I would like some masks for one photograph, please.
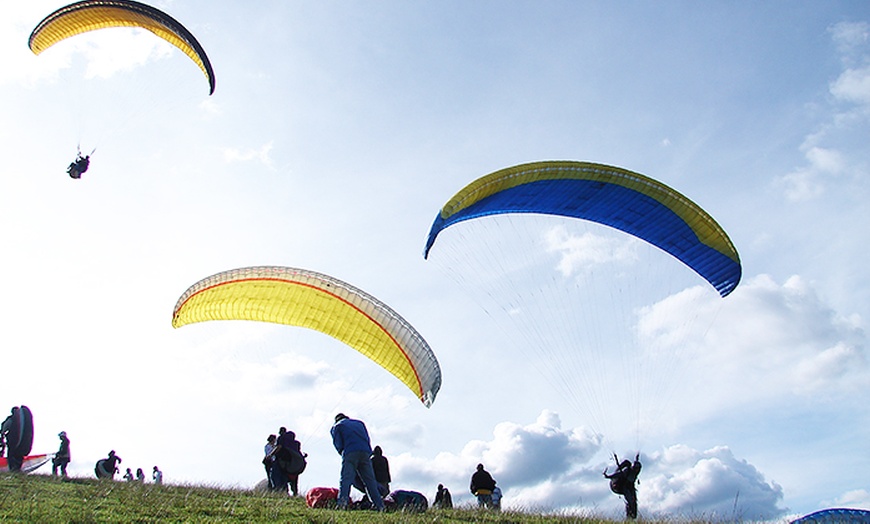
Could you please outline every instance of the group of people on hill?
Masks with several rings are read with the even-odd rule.
[[[50,461],[52,466],[52,476],[68,477],[68,466],[71,460],[70,441],[66,431],[60,431],[57,435],[60,442],[56,453],[47,455],[29,455],[32,446],[33,432],[32,414],[27,406],[15,406],[8,417],[0,424],[0,458],[6,458],[8,469],[13,472],[26,471],[31,471]],[[99,478],[113,479],[115,474],[119,472],[118,467],[122,460],[112,449],[107,457],[98,461],[95,465],[95,475]],[[135,476],[128,467],[124,478],[129,481],[145,482],[145,474],[140,467]],[[152,481],[156,484],[163,484],[163,473],[154,465],[152,473]],[[9,456],[5,457],[8,450]],[[29,467],[24,463],[29,462]]]
[[[294,432],[288,430],[284,427],[279,427],[278,435],[270,434],[267,438],[263,463],[266,471],[269,489],[275,491],[287,492],[289,487],[292,496],[298,496],[298,477],[304,470],[307,464],[306,459],[308,454],[301,451],[301,443],[297,440]]]
[[[389,462],[380,446],[372,447],[368,431],[364,422],[339,413],[335,417],[330,433],[334,447],[342,459],[339,487],[332,496],[337,507],[343,509],[369,508],[383,511],[386,506],[385,502],[413,506],[428,505],[426,500],[418,501],[416,493],[402,490],[391,491],[390,485],[392,481]],[[286,493],[288,485],[283,483],[282,477],[291,479],[289,485],[292,496],[298,496],[298,476],[304,469],[306,454],[301,452],[301,446],[294,433],[282,427],[279,431],[279,436],[269,435],[264,449],[265,453],[263,463],[266,469],[269,489]],[[439,507],[452,507],[451,495],[443,485],[439,485],[435,504]],[[363,493],[362,500],[352,503],[350,495],[352,487]],[[297,463],[301,461],[301,470]]]
[[[134,477],[131,468],[126,468],[126,471],[122,478],[128,482],[135,482],[146,483],[146,478],[142,468],[138,468]],[[152,482],[155,484],[162,484],[162,473],[157,466],[154,466],[152,473]]]
[[[100,479],[114,479],[114,475],[119,472],[118,464],[122,463],[121,457],[117,455],[115,451],[111,450],[106,457],[97,461],[95,465],[95,475]],[[122,478],[129,482],[137,482],[146,483],[146,478],[142,468],[137,468],[135,477],[131,468],[126,468],[126,471]],[[152,482],[155,484],[163,484],[163,472],[155,465],[152,471]]]
[[[334,448],[342,458],[339,487],[334,496],[336,508],[347,509],[351,507],[350,493],[352,487],[363,493],[362,501],[353,505],[385,511],[385,500],[392,503],[399,497],[405,497],[417,492],[400,491],[390,492],[391,475],[388,460],[380,446],[372,447],[367,427],[363,421],[351,418],[343,413],[337,413],[330,431]],[[269,435],[265,449],[264,462],[270,489],[287,492],[288,483],[293,496],[298,496],[298,476],[305,468],[306,454],[301,452],[301,445],[293,433],[282,427],[279,431],[279,436]],[[642,467],[638,452],[634,461],[624,460],[620,462],[616,454],[612,455],[618,467],[610,474],[607,467],[602,474],[610,481],[610,487],[613,492],[624,497],[627,518],[637,519],[637,498],[636,483]],[[495,480],[482,464],[478,464],[470,479],[469,491],[477,498],[478,507],[497,511],[501,509],[502,492]],[[453,507],[452,497],[449,491],[443,484],[439,484],[432,508],[448,509]],[[426,504],[425,499],[414,505]]]
[[[33,434],[32,414],[27,406],[16,406],[11,409],[10,415],[0,424],[0,458],[6,458],[7,467],[10,471],[17,472],[22,471],[26,459],[36,459],[28,456],[32,448]],[[61,444],[58,450],[51,459],[52,463],[52,475],[57,475],[58,470],[63,477],[67,477],[67,466],[70,461],[70,443],[65,430],[57,434]],[[36,466],[29,466],[34,469],[48,461],[47,457]],[[26,467],[23,471],[29,471]]]

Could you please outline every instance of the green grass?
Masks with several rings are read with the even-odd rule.
[[[62,479],[44,475],[14,475],[0,473],[0,522],[71,523],[111,522],[116,523],[177,522],[239,523],[280,522],[321,524],[370,523],[499,523],[536,524],[551,523],[606,524],[614,521],[592,517],[564,516],[546,516],[520,512],[492,512],[473,509],[431,510],[421,514],[391,513],[382,514],[370,511],[343,511],[307,508],[303,499],[248,490],[193,486],[142,484],[79,478]]]

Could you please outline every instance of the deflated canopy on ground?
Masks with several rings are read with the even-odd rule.
[[[791,524],[814,524],[829,523],[833,524],[854,523],[870,523],[870,511],[862,509],[842,508],[830,508],[832,509],[821,510],[792,521]]]
[[[24,457],[20,471],[23,473],[29,473],[34,471],[54,458],[54,452],[49,454],[28,455]],[[4,457],[0,457],[0,471],[8,469],[8,459]]]
[[[670,187],[648,177],[621,168],[592,163],[569,161],[548,161],[520,165],[500,170],[478,179],[461,190],[444,205],[431,228],[424,252],[427,259],[440,231],[456,223],[489,215],[512,213],[532,213],[556,215],[588,220],[615,228],[637,237],[669,253],[701,275],[724,297],[738,285],[741,277],[741,266],[737,251],[725,232],[714,219],[696,204]]]
[[[29,36],[29,47],[36,56],[60,41],[79,34],[95,30],[113,27],[135,27],[148,30],[175,46],[191,58],[204,73],[208,81],[211,95],[215,89],[215,76],[210,62],[203,48],[192,34],[179,22],[167,14],[153,7],[131,0],[85,0],[68,5],[53,12],[40,22]]]
[[[355,349],[397,377],[429,408],[441,386],[441,372],[437,359],[425,340],[410,324],[391,308],[365,292],[335,278],[308,270],[284,267],[249,267],[222,272],[204,279],[191,286],[179,299],[173,312],[172,327],[210,320],[249,320],[275,323],[308,328],[327,334]]]

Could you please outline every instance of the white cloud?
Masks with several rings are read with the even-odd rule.
[[[848,174],[859,176],[862,172],[859,160],[865,147],[863,143],[859,143],[856,150],[848,150],[843,147],[833,147],[827,144],[837,142],[837,132],[845,133],[846,137],[855,134],[855,127],[865,125],[870,119],[870,56],[867,52],[868,35],[870,35],[870,23],[839,23],[829,29],[845,68],[829,86],[829,91],[833,99],[829,107],[831,113],[827,120],[820,123],[816,129],[807,135],[801,147],[807,163],[786,174],[774,178],[774,186],[781,191],[788,200],[795,202],[808,201],[822,196],[833,179]],[[847,144],[853,141],[845,137],[840,143]]]
[[[860,51],[863,46],[870,42],[870,25],[866,22],[840,22],[830,27],[829,30],[833,40],[842,56],[849,57],[856,51]]]
[[[706,519],[730,521],[756,520],[774,518],[784,512],[778,505],[783,496],[782,488],[774,482],[768,482],[756,468],[744,460],[737,459],[728,447],[717,447],[701,452],[682,445],[676,445],[654,454],[648,459],[639,501],[647,506],[652,513],[664,515],[702,516]]]
[[[622,511],[621,499],[609,491],[609,485],[600,473],[610,464],[599,462],[596,453],[602,450],[599,440],[584,428],[562,429],[559,415],[545,409],[534,423],[523,425],[513,422],[502,422],[495,427],[490,441],[477,440],[467,443],[459,453],[443,452],[431,459],[405,454],[390,458],[394,477],[425,487],[443,483],[453,491],[454,499],[462,503],[474,503],[466,488],[476,463],[483,463],[503,489],[505,507],[520,510],[618,515]],[[783,512],[777,505],[782,498],[782,489],[775,483],[767,482],[759,471],[744,460],[737,459],[727,447],[717,447],[701,452],[681,444],[641,457],[643,467],[639,492],[641,513],[647,515],[701,515],[729,520],[737,511],[742,518],[752,519],[773,517]]]
[[[778,187],[782,188],[786,197],[792,201],[806,201],[824,194],[826,180],[831,177],[839,175],[845,171],[846,165],[843,155],[838,151],[815,146],[808,146],[804,152],[808,165],[780,177],[775,182]]]
[[[545,238],[547,252],[555,252],[559,254],[558,270],[566,277],[579,272],[589,271],[596,266],[629,262],[636,260],[635,243],[628,237],[620,239],[598,235],[591,232],[586,232],[579,235],[571,235],[564,226],[557,226],[547,230]]]
[[[857,489],[846,492],[835,500],[832,506],[849,508],[864,509],[870,508],[870,491],[863,489]]]
[[[860,105],[866,105],[870,104],[870,65],[858,68],[850,68],[845,71],[831,84],[830,89],[831,93],[838,99]]]
[[[271,168],[273,164],[271,157],[271,152],[274,145],[274,141],[270,141],[257,148],[240,149],[236,148],[226,148],[224,151],[224,160],[227,162],[245,162],[254,160],[260,162],[266,166]]]
[[[37,56],[32,53],[26,44],[31,28],[25,27],[25,20],[38,20],[38,16],[34,17],[38,9],[28,12],[17,11],[19,17],[0,22],[0,44],[8,44],[3,47],[12,51],[5,56],[5,61],[0,78],[0,84],[11,81],[20,81],[30,85],[45,79],[56,79],[59,72],[72,66],[74,57],[80,56],[85,59],[83,78],[108,78],[118,73],[133,70],[147,63],[167,58],[176,51],[172,45],[146,30],[131,28],[112,28],[81,34],[53,46]]]
[[[703,301],[693,300],[694,293],[690,290],[665,300],[645,311],[641,324],[642,332],[662,348],[679,348],[695,341],[701,341],[689,349],[696,371],[692,373],[708,392],[704,403],[714,402],[718,405],[757,404],[798,395],[809,401],[865,394],[870,386],[867,379],[866,336],[856,315],[840,315],[818,297],[811,285],[796,275],[780,285],[767,275],[761,275],[743,282],[725,301],[709,294]],[[717,321],[702,333],[687,333],[681,336],[674,335],[684,328],[681,318],[690,313],[718,309]]]
[[[129,71],[152,61],[163,59],[173,55],[173,47],[167,42],[148,31],[134,28],[111,28],[93,34],[87,33],[78,37],[69,44],[73,52],[81,52],[85,57],[87,61],[85,72],[85,78],[108,78],[120,72]]]

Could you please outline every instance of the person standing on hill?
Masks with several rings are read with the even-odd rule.
[[[493,508],[492,493],[496,486],[496,482],[489,473],[484,468],[483,464],[478,464],[475,473],[471,476],[470,489],[471,493],[477,497],[479,507]]]
[[[367,429],[362,421],[349,418],[344,413],[340,413],[335,416],[335,422],[330,431],[335,449],[342,457],[342,463],[339,492],[337,504],[340,509],[347,509],[349,501],[351,486],[357,474],[361,477],[371,502],[377,511],[384,511],[384,503],[376,481],[371,459],[372,450]]]
[[[280,469],[282,474],[282,482],[276,482],[276,489],[286,492],[288,484],[290,488],[292,496],[298,496],[298,478],[306,466],[306,460],[307,454],[301,452],[301,444],[296,438],[294,431],[289,431],[284,427],[280,427],[277,439],[274,454],[276,461],[273,467],[273,474],[276,469]]]
[[[107,458],[98,460],[95,466],[95,473],[97,478],[106,479],[113,479],[115,474],[119,472],[117,465],[123,461],[119,456],[118,457],[113,449],[108,454]]]
[[[388,459],[383,454],[382,448],[375,445],[371,459],[373,469],[376,481],[379,485],[379,489],[383,492],[389,493],[391,478]]]
[[[604,471],[604,476],[610,480],[610,485],[611,491],[624,497],[626,513],[626,517],[630,519],[636,519],[638,510],[636,484],[642,466],[639,460],[639,453],[637,454],[633,463],[626,459],[620,463],[615,452],[613,456],[617,464],[617,469],[611,474],[607,474],[607,467]]]
[[[268,486],[270,490],[275,490],[276,488],[273,470],[276,466],[276,458],[274,455],[277,447],[276,436],[277,435],[271,434],[267,437],[267,442],[264,447],[264,456],[263,463],[267,476]]]
[[[441,484],[439,484],[437,488],[437,492],[432,507],[439,509],[453,509],[452,497],[448,489]]]
[[[59,469],[63,477],[67,477],[67,466],[71,459],[70,448],[70,442],[65,431],[61,431],[58,435],[60,442],[60,446],[53,459],[52,460],[52,476],[56,476]]]

